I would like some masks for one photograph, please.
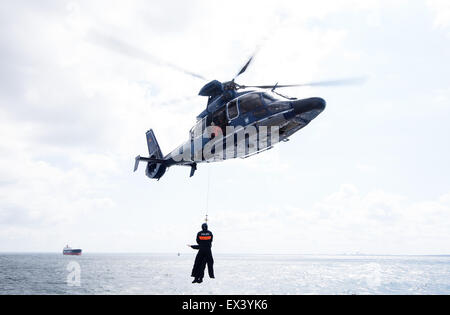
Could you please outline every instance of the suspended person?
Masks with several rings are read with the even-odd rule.
[[[190,247],[199,251],[197,254],[191,275],[194,279],[192,283],[202,283],[203,281],[206,265],[208,265],[208,271],[209,277],[215,279],[213,266],[214,262],[211,249],[212,246],[213,236],[212,232],[208,230],[208,226],[205,222],[202,226],[202,231],[198,232],[196,240],[198,245],[187,245]]]

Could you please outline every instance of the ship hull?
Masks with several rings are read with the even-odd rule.
[[[64,250],[63,253],[63,255],[74,256],[81,256],[82,254],[82,250]]]

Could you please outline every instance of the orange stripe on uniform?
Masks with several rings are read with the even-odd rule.
[[[199,239],[202,240],[211,240],[211,236],[200,236]]]

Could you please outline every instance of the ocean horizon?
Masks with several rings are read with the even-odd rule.
[[[39,295],[51,295],[148,294],[161,295],[168,294],[191,295],[216,294],[221,295],[280,294],[334,294],[343,295],[366,294],[450,294],[450,255],[349,255],[237,254],[215,254],[216,279],[206,279],[202,285],[191,284],[190,272],[195,257],[193,253],[133,253],[86,253],[81,256],[64,256],[60,253],[0,253],[0,294]]]

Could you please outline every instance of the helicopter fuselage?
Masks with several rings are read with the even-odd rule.
[[[293,134],[309,124],[314,119],[326,108],[326,102],[320,98],[312,98],[300,100],[285,100],[279,99],[268,93],[260,91],[247,91],[242,93],[238,93],[230,100],[224,99],[222,94],[216,100],[210,99],[207,110],[200,115],[196,124],[189,133],[189,140],[164,157],[167,167],[174,165],[183,165],[192,166],[197,163],[221,161],[236,158],[244,158],[271,149],[276,143],[288,140]]]
[[[301,100],[289,98],[282,99],[263,91],[253,90],[238,93],[235,89],[222,90],[216,95],[210,91],[207,108],[197,118],[197,124],[189,131],[189,139],[166,156],[163,155],[152,129],[147,132],[148,158],[136,157],[135,172],[141,162],[147,162],[146,173],[147,177],[159,180],[171,166],[178,165],[191,167],[191,177],[196,173],[198,163],[209,163],[238,158],[246,158],[272,148],[277,143],[288,140],[290,136],[306,126],[321,113],[325,110],[326,102],[321,98],[310,98]]]

